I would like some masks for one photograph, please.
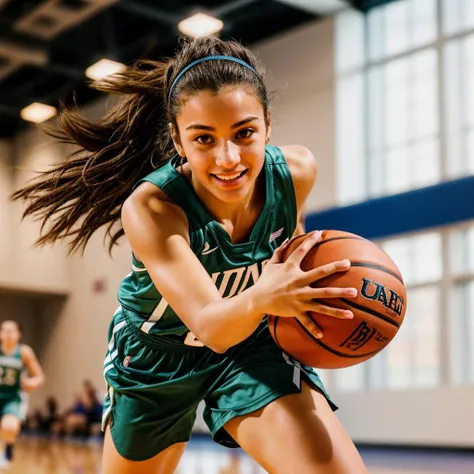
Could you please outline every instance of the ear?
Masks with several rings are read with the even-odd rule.
[[[185,157],[185,153],[180,141],[179,134],[178,132],[172,123],[169,123],[168,125],[171,136],[175,147],[179,155],[184,158]]]
[[[266,137],[266,142],[267,144],[270,140],[272,128],[270,123],[269,122],[267,126]]]
[[[267,113],[266,122],[266,142],[267,144],[270,140],[272,130],[271,121],[271,110],[269,109]]]

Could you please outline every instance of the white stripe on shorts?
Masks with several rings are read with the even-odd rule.
[[[126,325],[126,321],[124,320],[121,321],[121,322],[115,325],[113,329],[111,338],[109,342],[108,347],[109,351],[112,351],[114,347],[115,341],[115,335],[122,327]]]
[[[301,366],[299,362],[297,361],[292,360],[285,352],[282,352],[283,358],[285,359],[286,363],[293,366],[294,367],[293,376],[293,383],[299,388],[297,389],[301,389]]]

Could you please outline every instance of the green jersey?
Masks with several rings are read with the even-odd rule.
[[[176,156],[142,180],[149,182],[160,188],[174,203],[182,208],[188,218],[191,248],[210,276],[224,298],[228,298],[237,295],[255,283],[259,277],[265,264],[271,257],[275,249],[285,240],[293,235],[297,222],[297,207],[292,178],[283,154],[279,148],[272,146],[266,146],[264,167],[265,199],[264,206],[246,242],[232,243],[228,234],[219,223],[215,221],[198,197],[188,180],[178,172],[177,167],[180,163],[180,157]],[[125,278],[119,288],[118,297],[122,310],[129,322],[145,333],[193,345],[193,341],[189,339],[188,329],[162,296],[155,286],[143,263],[132,255],[133,262],[132,271]]]
[[[0,347],[0,400],[8,399],[19,394],[20,388],[21,374],[24,368],[21,352],[21,345],[19,344],[15,349],[12,354],[5,354]]]

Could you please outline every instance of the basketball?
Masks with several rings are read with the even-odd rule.
[[[349,270],[333,274],[315,282],[312,287],[354,287],[359,292],[356,298],[334,298],[318,301],[329,306],[351,310],[355,318],[348,320],[340,319],[317,313],[307,313],[323,331],[323,339],[318,339],[307,330],[301,321],[295,318],[286,318],[270,315],[268,319],[271,334],[276,343],[288,354],[303,364],[317,368],[333,369],[349,367],[370,359],[387,346],[394,338],[403,322],[406,309],[406,291],[400,271],[390,257],[376,244],[357,235],[337,230],[323,231],[322,238],[308,253],[301,263],[302,270],[307,271],[338,260],[348,259],[352,262]],[[284,262],[308,235],[304,234],[293,239],[285,250],[282,258]]]

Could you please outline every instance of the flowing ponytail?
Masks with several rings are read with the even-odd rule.
[[[105,225],[110,251],[124,232],[120,224],[121,207],[139,180],[170,159],[175,151],[168,124],[172,123],[176,128],[176,116],[185,97],[202,90],[218,91],[222,86],[243,84],[254,88],[264,108],[268,113],[268,98],[261,67],[250,51],[238,43],[208,36],[194,40],[182,39],[177,55],[168,61],[139,61],[134,67],[92,85],[96,89],[105,93],[121,95],[119,100],[98,123],[88,119],[76,108],[63,108],[60,113],[56,130],[47,130],[48,134],[62,142],[78,148],[66,160],[41,173],[22,189],[12,194],[12,199],[29,201],[22,217],[34,216],[42,222],[38,246],[69,238],[69,252],[83,251],[94,232]],[[187,64],[210,55],[230,55],[248,63],[258,74],[239,64],[226,61],[203,62],[183,75],[168,102],[169,87]]]

